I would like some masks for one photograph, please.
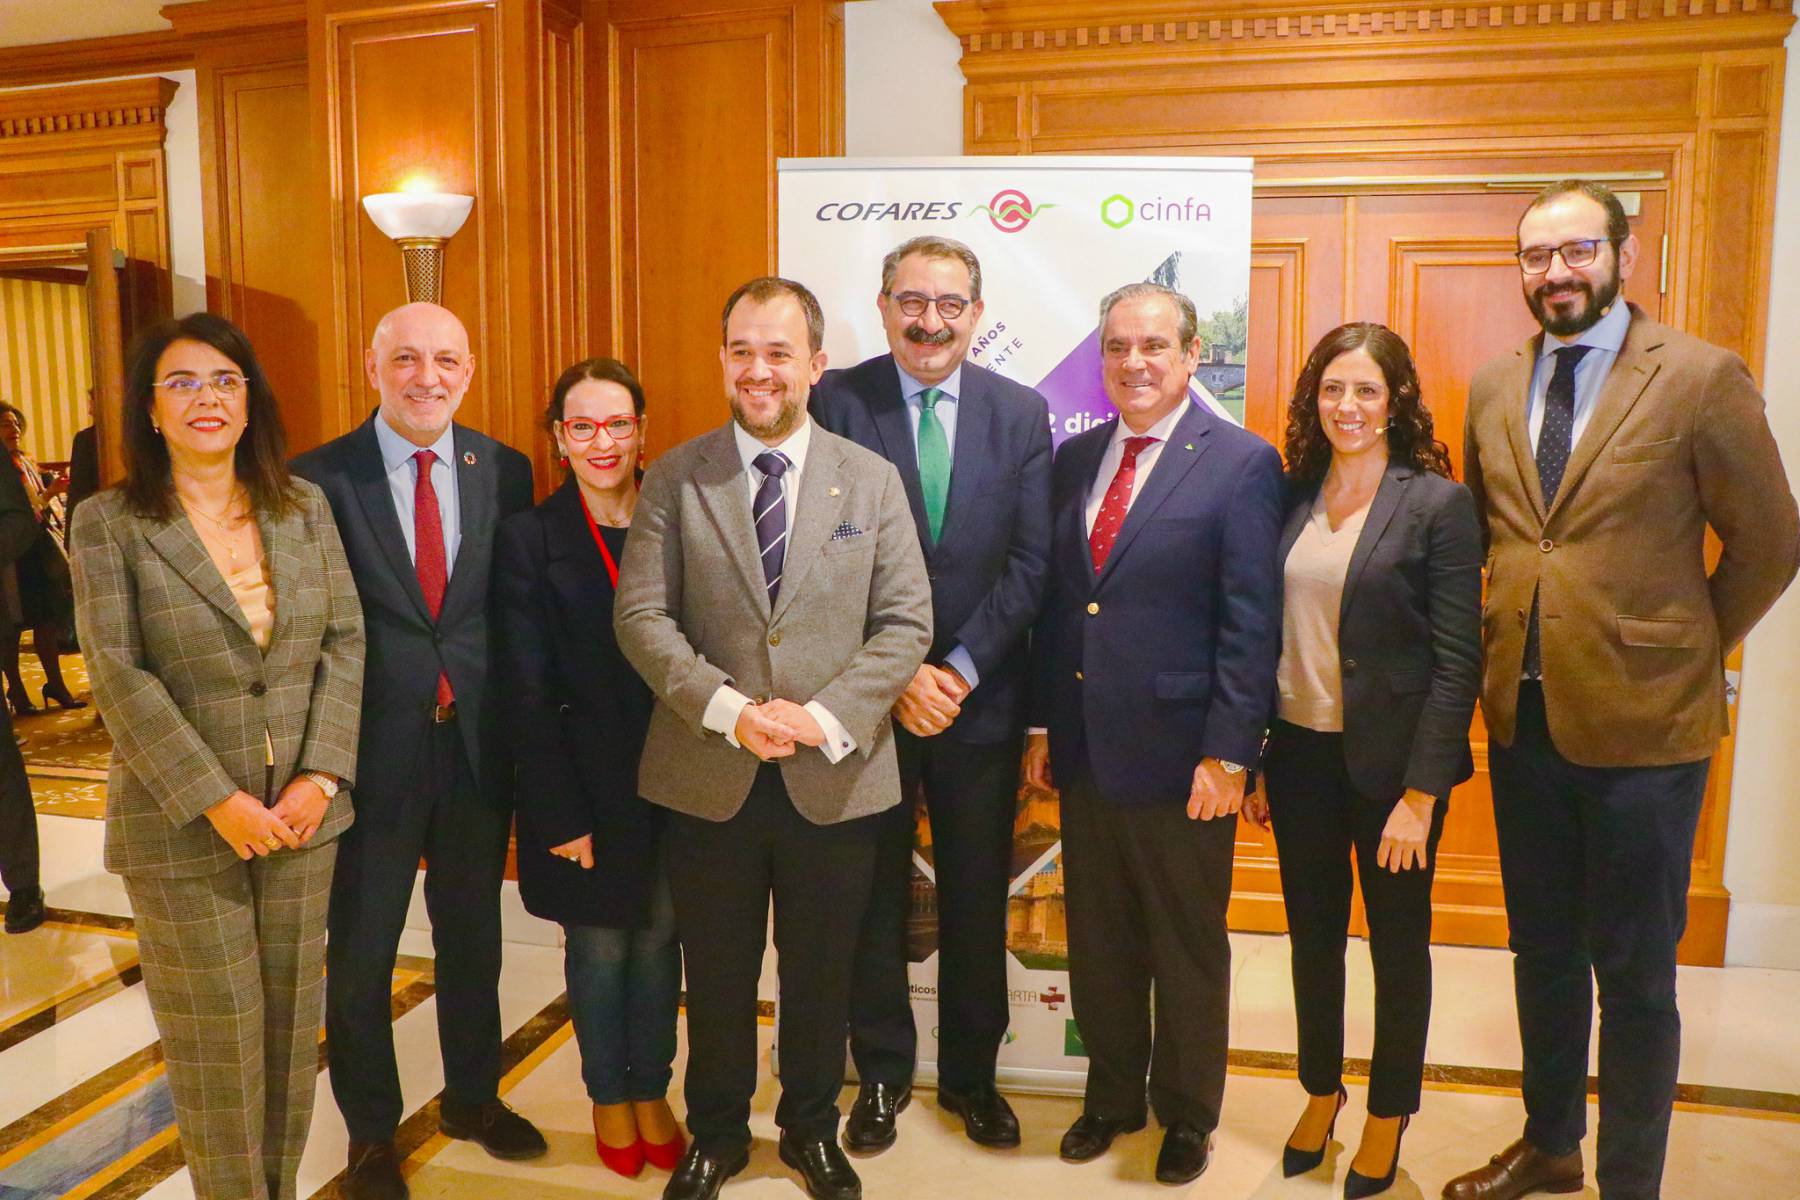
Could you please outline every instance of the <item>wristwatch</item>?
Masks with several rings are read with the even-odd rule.
[[[1242,764],[1224,760],[1218,760],[1225,773],[1229,775],[1234,775],[1243,773],[1247,768]]]
[[[301,773],[307,778],[311,780],[321,789],[328,799],[335,797],[340,789],[340,785],[337,779],[330,775],[320,771],[308,770]]]

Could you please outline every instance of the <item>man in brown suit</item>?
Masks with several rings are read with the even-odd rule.
[[[1728,727],[1723,660],[1787,586],[1800,562],[1800,522],[1755,383],[1737,356],[1653,321],[1618,297],[1640,251],[1618,199],[1601,185],[1571,179],[1546,188],[1529,205],[1517,232],[1525,300],[1545,332],[1483,367],[1470,385],[1464,469],[1489,541],[1482,706],[1490,736],[1490,764],[1523,1052],[1524,1136],[1483,1167],[1449,1182],[1445,1200],[1489,1200],[1582,1189],[1589,1029],[1595,980],[1600,998],[1600,1121],[1596,1177],[1603,1200],[1658,1198],[1680,1051],[1675,949],[1684,929],[1691,857],[1710,756]],[[1717,567],[1707,574],[1703,541],[1709,525],[1724,545]]]

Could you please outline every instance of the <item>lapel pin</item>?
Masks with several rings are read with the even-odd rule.
[[[476,454],[472,451],[466,451],[463,456],[463,463],[468,466],[474,467],[477,461]]]
[[[840,489],[834,486],[828,489],[828,496],[832,497],[836,497],[840,495]]]
[[[1189,451],[1193,451],[1195,449],[1194,444],[1190,442],[1186,443],[1184,448]]]

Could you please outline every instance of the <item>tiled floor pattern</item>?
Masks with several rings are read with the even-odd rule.
[[[135,946],[116,881],[97,871],[97,822],[43,819],[50,902],[63,918],[29,936],[0,940],[0,1200],[47,1200],[51,1196],[191,1200],[192,1192],[173,1133],[155,1037],[137,974]],[[419,1200],[557,1200],[658,1196],[666,1176],[653,1172],[628,1182],[603,1170],[593,1156],[588,1108],[563,1003],[560,950],[519,941],[508,943],[501,1004],[508,1032],[506,1098],[545,1129],[552,1150],[539,1162],[507,1165],[436,1133],[433,1098],[441,1086],[427,935],[409,931],[396,977],[395,1025],[408,1117],[400,1138]],[[1800,972],[1683,969],[1684,1100],[1675,1117],[1664,1196],[1670,1200],[1732,1196],[1761,1200],[1800,1199],[1800,1044],[1791,1015],[1800,1009]],[[1476,1163],[1515,1137],[1520,1119],[1509,963],[1499,952],[1442,947],[1435,951],[1438,998],[1428,1057],[1438,1068],[1407,1141],[1395,1198],[1435,1197],[1444,1180]],[[1182,1195],[1238,1199],[1335,1196],[1360,1131],[1364,1091],[1353,1078],[1336,1148],[1318,1172],[1291,1181],[1280,1178],[1279,1149],[1299,1108],[1285,939],[1234,937],[1233,1068],[1212,1169]],[[1014,1096],[1026,1133],[1021,1150],[1001,1153],[974,1147],[925,1091],[900,1119],[901,1141],[890,1153],[858,1162],[868,1197],[1032,1197],[1036,1200],[1092,1200],[1168,1194],[1151,1179],[1158,1132],[1125,1136],[1105,1159],[1076,1168],[1056,1160],[1056,1140],[1079,1109],[1071,1097]],[[774,1152],[775,1085],[765,1067],[752,1118],[757,1141],[750,1168],[727,1187],[726,1200],[802,1196]],[[303,1195],[329,1198],[344,1160],[346,1137],[322,1073],[313,1133],[301,1175]],[[1370,1037],[1368,960],[1361,943],[1352,943],[1348,1043],[1351,1054],[1367,1054]]]

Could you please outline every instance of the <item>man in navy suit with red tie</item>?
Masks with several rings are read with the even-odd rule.
[[[905,928],[910,909],[915,795],[922,792],[931,820],[939,917],[938,1099],[977,1144],[1010,1148],[1020,1142],[1017,1118],[995,1088],[996,1056],[1009,1024],[1005,936],[1024,694],[1028,677],[1027,638],[1041,599],[1049,539],[1050,444],[1047,403],[1037,392],[966,360],[983,312],[980,262],[967,245],[945,238],[920,236],[887,254],[877,301],[891,351],[846,370],[827,372],[814,392],[810,410],[820,425],[884,456],[899,469],[930,575],[934,626],[931,652],[894,709],[904,802],[887,815],[873,891],[859,941],[852,998],[851,1045],[861,1087],[844,1133],[850,1149],[876,1153],[895,1142],[897,1112],[910,1098],[917,1039],[908,986]]]
[[[1236,827],[1249,765],[1257,760],[1273,697],[1281,637],[1277,547],[1282,525],[1283,471],[1274,447],[1189,401],[1189,382],[1201,352],[1191,300],[1157,283],[1121,287],[1101,303],[1102,382],[1120,417],[1067,440],[1056,455],[1052,477],[1052,549],[1045,603],[1034,640],[1033,728],[1023,766],[1033,783],[1060,786],[1072,1007],[1090,1060],[1083,1112],[1061,1140],[1061,1157],[1078,1163],[1100,1156],[1118,1134],[1144,1127],[1147,1097],[1165,1131],[1155,1173],[1162,1183],[1186,1183],[1205,1171],[1225,1085],[1229,1007],[1229,948],[1226,925]]]

